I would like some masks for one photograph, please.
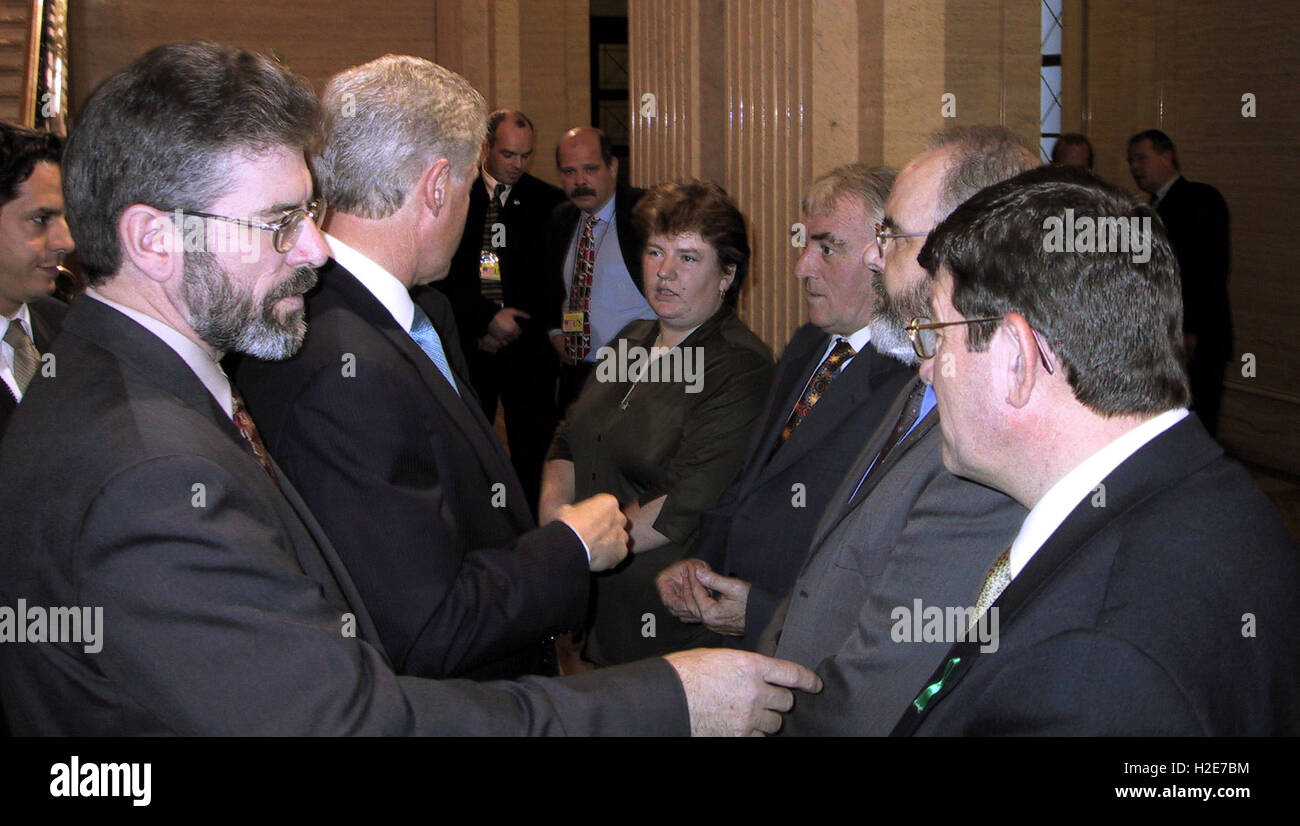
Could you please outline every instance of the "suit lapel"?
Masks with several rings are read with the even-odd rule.
[[[526,506],[526,499],[502,445],[477,403],[459,396],[432,361],[370,291],[342,266],[333,263],[331,269],[321,273],[322,289],[332,289],[340,293],[345,304],[370,325],[417,371],[423,383],[442,409],[473,447],[475,453],[482,458],[493,457],[496,467],[488,468],[492,478],[503,480],[507,487],[507,507],[522,528],[531,527],[532,521]]]
[[[832,382],[826,393],[786,442],[777,451],[761,475],[760,479],[784,469],[798,460],[865,402],[880,383],[899,363],[881,354],[868,344]],[[805,372],[780,417],[780,427],[784,427],[785,422],[812,375],[821,363],[827,340],[823,340],[821,348],[814,352],[815,362]]]
[[[1094,507],[1090,496],[1085,496],[989,608],[998,610],[999,634],[1004,637],[1024,607],[1037,597],[1063,567],[1090,545],[1109,524],[1149,498],[1222,455],[1222,449],[1206,434],[1194,416],[1189,416],[1155,438],[1129,457],[1103,480],[1108,507]],[[897,737],[912,734],[933,707],[951,694],[979,659],[981,642],[975,640],[952,645],[940,669],[926,685],[942,684],[922,712],[910,705],[892,733]],[[949,668],[954,658],[960,661]]]
[[[164,342],[126,316],[92,298],[81,298],[70,310],[63,329],[111,353],[124,368],[179,400],[183,405],[193,410],[233,441],[250,464],[251,477],[257,480],[265,499],[282,507],[287,505],[305,529],[310,543],[290,540],[295,558],[306,575],[319,584],[331,602],[354,611],[360,636],[383,652],[382,645],[371,620],[348,574],[328,540],[282,470],[272,460],[280,487],[278,491],[257,461],[237,428],[184,360]],[[292,533],[291,519],[285,518],[286,529]]]
[[[895,448],[880,466],[871,468],[871,473],[864,483],[863,478],[891,433],[913,388],[921,381],[917,378],[903,386],[895,400],[870,438],[865,441],[862,449],[848,471],[817,526],[810,546],[814,551],[830,534],[870,493],[893,466],[938,423],[937,409],[933,410],[915,426]]]

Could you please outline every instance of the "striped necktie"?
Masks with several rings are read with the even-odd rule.
[[[481,294],[484,298],[499,304],[503,303],[503,292],[497,247],[493,243],[494,227],[498,222],[501,204],[500,199],[506,188],[505,184],[497,183],[488,203],[484,221],[480,260],[481,264],[480,278]],[[490,261],[491,271],[496,277],[488,277],[482,265],[488,263],[488,256],[492,256]]]
[[[10,320],[3,339],[6,343],[10,344],[14,351],[13,366],[13,374],[20,393],[25,393],[35,373],[40,360],[40,354],[19,320],[15,318]]]

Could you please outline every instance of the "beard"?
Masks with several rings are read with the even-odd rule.
[[[915,285],[896,296],[891,297],[886,290],[879,270],[872,272],[872,286],[877,296],[876,308],[869,325],[872,344],[876,349],[912,366],[919,366],[921,360],[916,354],[907,331],[907,326],[913,317],[928,316],[929,312],[930,287],[927,279],[920,280]]]
[[[309,267],[298,267],[291,277],[272,290],[255,306],[252,291],[241,291],[236,288],[233,277],[210,252],[186,253],[182,296],[186,304],[189,324],[208,345],[221,352],[237,352],[268,360],[282,360],[295,354],[301,346],[307,328],[304,308],[295,309],[282,319],[276,313],[276,303],[283,298],[304,293],[316,284],[316,271]]]

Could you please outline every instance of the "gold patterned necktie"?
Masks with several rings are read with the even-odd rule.
[[[501,183],[497,183],[487,205],[484,222],[480,258],[480,288],[482,297],[500,305],[503,301],[503,288],[500,271],[500,262],[496,246],[492,243],[495,232],[494,227],[498,223],[501,206],[500,199],[507,185]]]
[[[7,343],[14,349],[13,372],[16,383],[21,393],[25,393],[35,373],[40,360],[40,354],[20,322],[16,318],[10,320],[3,339]]]
[[[997,557],[986,574],[980,593],[975,604],[975,621],[982,617],[1008,586],[1012,579],[1010,571],[1009,558],[1010,546]]]

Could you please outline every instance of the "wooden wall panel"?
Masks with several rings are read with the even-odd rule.
[[[1295,342],[1300,322],[1300,292],[1295,285],[1300,256],[1294,244],[1295,205],[1300,198],[1300,145],[1300,73],[1293,56],[1300,37],[1300,5],[1280,0],[1250,3],[1156,0],[1119,4],[1091,1],[1087,7],[1086,77],[1088,125],[1097,150],[1097,172],[1136,193],[1124,159],[1127,137],[1143,128],[1161,128],[1174,139],[1185,176],[1212,184],[1222,192],[1231,211],[1232,266],[1229,284],[1238,356],[1230,367],[1220,431],[1220,439],[1234,454],[1285,471],[1300,474],[1300,359]],[[1255,95],[1256,117],[1243,117],[1243,94]],[[1255,376],[1242,376],[1240,357],[1254,355]]]
[[[173,41],[201,39],[240,46],[278,56],[291,68],[310,79],[318,89],[337,71],[388,53],[411,54],[435,60],[436,6],[426,0],[390,0],[374,4],[336,3],[279,4],[253,0],[224,0],[220,4],[172,2],[168,0],[104,0],[92,3],[73,3],[69,13],[70,95],[73,115],[99,80],[126,65],[153,46]]]

